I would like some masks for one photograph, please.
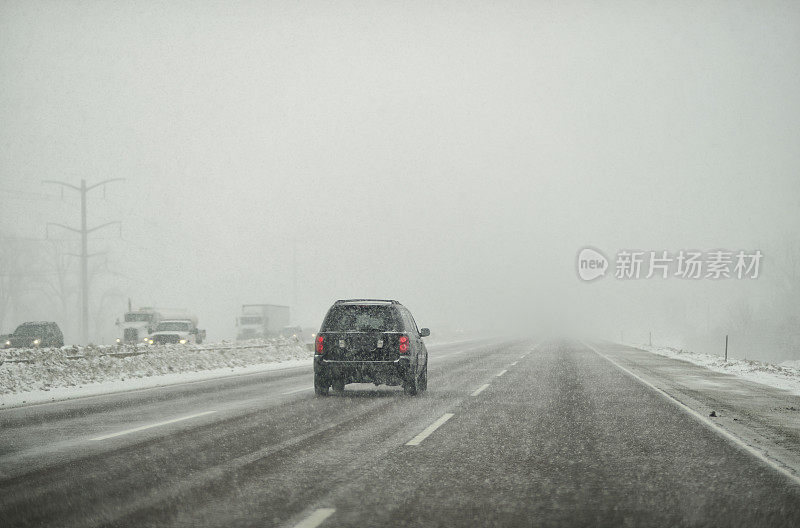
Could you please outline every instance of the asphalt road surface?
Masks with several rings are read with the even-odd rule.
[[[800,526],[800,485],[692,417],[579,341],[488,343],[430,346],[429,392],[417,397],[406,397],[399,388],[350,385],[342,396],[314,397],[310,368],[290,369],[0,411],[0,526],[708,526]]]

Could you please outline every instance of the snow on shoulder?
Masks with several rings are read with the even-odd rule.
[[[694,352],[670,347],[652,346],[643,345],[638,348],[657,354],[675,359],[686,361],[709,369],[717,372],[731,374],[746,380],[789,391],[795,395],[800,395],[800,366],[798,361],[787,361],[779,365],[752,360],[730,359],[726,362],[723,357]]]

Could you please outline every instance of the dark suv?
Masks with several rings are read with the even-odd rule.
[[[49,347],[62,347],[64,343],[62,333],[55,322],[26,322],[17,327],[13,334],[11,334],[3,344],[5,348]]]
[[[428,328],[419,329],[408,309],[395,300],[352,299],[336,301],[327,314],[315,341],[314,370],[314,384],[316,395],[327,395],[331,387],[338,392],[344,391],[344,384],[370,382],[375,384],[402,385],[406,394],[414,395],[427,389],[427,371],[428,355],[426,347],[421,338],[431,334]]]

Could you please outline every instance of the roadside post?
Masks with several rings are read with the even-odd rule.
[[[725,358],[724,360],[727,364],[728,356],[728,336],[726,333],[725,342]]]

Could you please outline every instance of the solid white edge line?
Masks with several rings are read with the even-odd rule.
[[[705,416],[677,399],[662,389],[657,387],[621,365],[586,342],[581,341],[582,344],[619,369],[646,386],[650,388],[712,431],[718,434],[791,480],[796,484],[800,486],[800,476],[776,461],[767,457],[763,451],[747,443],[742,439],[723,428],[723,426],[710,420]]]
[[[149,429],[161,426],[183,421],[202,416],[208,415],[217,412],[215,411],[207,411],[199,413],[156,423],[138,427],[92,438],[91,441],[100,441],[124,435]]]
[[[445,414],[408,442],[404,445],[410,446],[414,446],[418,445],[429,436],[437,429],[447,421],[455,415],[452,413],[445,413]]]
[[[303,387],[305,388],[296,389],[281,393],[283,394],[281,395],[285,395],[294,394],[300,392],[311,390],[314,388],[312,387]]]
[[[489,384],[485,384],[481,386],[472,393],[471,396],[477,396],[487,388],[490,386]]]
[[[294,528],[316,528],[336,511],[334,508],[320,508],[294,526]]]
[[[499,377],[502,376],[508,371],[506,370],[503,370],[495,376]]]

